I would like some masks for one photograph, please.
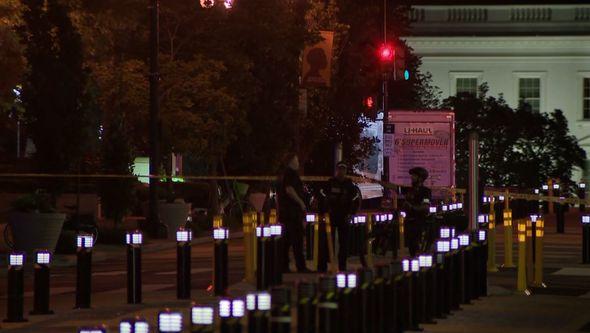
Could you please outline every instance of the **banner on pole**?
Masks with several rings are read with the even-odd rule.
[[[329,87],[331,83],[331,69],[333,49],[333,45],[334,33],[331,31],[321,31],[320,33],[322,40],[316,44],[306,47],[304,51],[303,58],[302,79],[300,84],[304,87]]]

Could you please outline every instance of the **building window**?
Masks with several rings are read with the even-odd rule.
[[[583,78],[583,119],[588,120],[590,120],[590,78]]]
[[[533,112],[540,112],[541,88],[541,78],[519,78],[519,86],[518,90],[519,94],[519,106],[528,105],[530,106]]]
[[[472,94],[470,95],[477,96],[478,82],[477,78],[457,78],[456,81],[456,93],[457,95],[465,93]]]

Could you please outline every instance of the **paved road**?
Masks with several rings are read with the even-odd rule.
[[[176,251],[175,244],[156,251],[143,254],[143,266],[142,270],[144,301],[143,305],[126,305],[126,254],[124,246],[118,249],[108,248],[108,260],[93,262],[92,299],[93,310],[73,310],[75,295],[75,267],[56,267],[52,269],[51,284],[51,307],[57,314],[53,316],[27,316],[30,322],[21,324],[4,323],[0,324],[6,332],[35,332],[47,327],[51,328],[49,332],[74,332],[77,326],[107,322],[114,328],[118,319],[140,312],[147,317],[151,311],[154,317],[157,310],[167,307],[188,308],[190,301],[176,301]],[[193,245],[192,254],[192,281],[193,295],[197,301],[208,302],[213,298],[207,290],[211,284],[213,247],[211,242]],[[230,242],[229,250],[230,284],[235,284],[243,279],[243,253],[240,239]],[[32,276],[29,266],[25,281],[25,307],[27,311],[32,308]],[[3,317],[6,312],[6,281],[5,273],[0,276],[0,312]]]

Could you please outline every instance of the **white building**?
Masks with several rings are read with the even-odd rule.
[[[474,93],[480,83],[487,82],[492,96],[502,94],[511,107],[517,107],[521,101],[526,101],[536,110],[547,113],[560,108],[567,117],[571,131],[590,157],[590,1],[475,0],[470,1],[434,0],[411,1],[419,4],[412,7],[412,35],[405,38],[416,53],[422,57],[423,64],[421,70],[432,73],[433,84],[441,90],[444,97],[465,91]],[[586,160],[587,170],[584,178],[590,179],[590,160]]]

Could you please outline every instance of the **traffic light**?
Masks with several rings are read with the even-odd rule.
[[[367,117],[371,118],[375,118],[377,115],[377,101],[376,96],[369,96],[365,98],[364,97],[363,104],[364,108],[364,112],[363,112]]]
[[[410,72],[409,71],[406,67],[406,54],[405,50],[402,46],[398,46],[396,50],[395,51],[395,73],[394,78],[397,80],[409,80],[410,76]]]
[[[378,52],[379,58],[381,62],[385,64],[394,61],[396,55],[395,53],[395,49],[389,44],[382,44],[379,49]]]
[[[366,98],[364,104],[367,109],[372,109],[374,106],[374,102],[375,104],[374,98],[371,96],[370,96]]]
[[[404,47],[400,45],[396,45],[395,47],[388,43],[384,43],[379,47],[378,52],[378,57],[384,73],[391,73],[393,70],[393,78],[396,80],[410,80],[410,71],[406,67],[406,51]]]

